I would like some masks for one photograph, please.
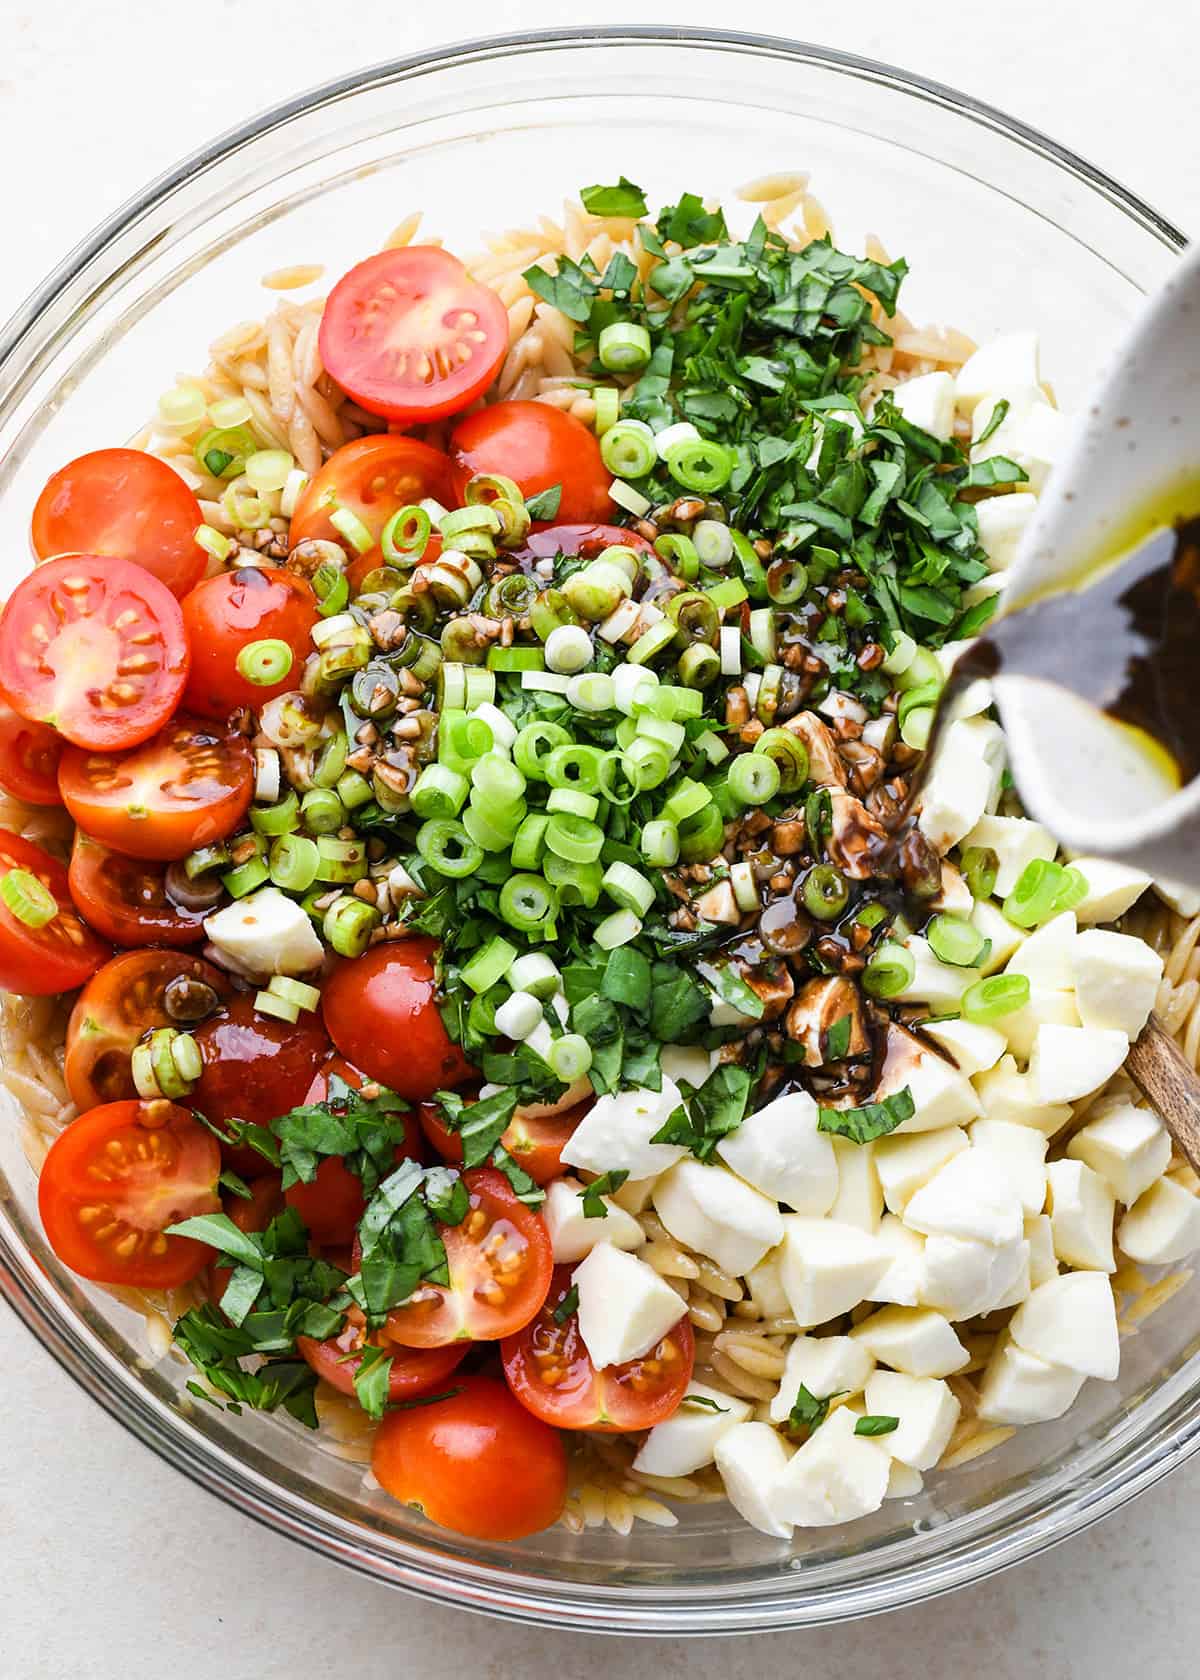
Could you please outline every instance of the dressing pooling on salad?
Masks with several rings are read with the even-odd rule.
[[[101,448],[55,473],[32,514],[37,567],[14,588],[0,621],[0,779],[15,812],[0,840],[0,981],[19,994],[73,996],[63,1072],[78,1113],[48,1144],[38,1198],[50,1245],[84,1279],[134,1290],[168,1314],[196,1403],[283,1412],[312,1429],[354,1412],[381,1489],[459,1533],[502,1540],[587,1520],[606,1485],[670,1524],[673,1502],[721,1491],[765,1534],[850,1521],[1072,1403],[1085,1380],[1118,1374],[1117,1267],[1175,1262],[1200,1244],[1200,1209],[1157,1116],[1137,1104],[1119,1069],[1156,1000],[1162,959],[1117,923],[1151,883],[1103,859],[1067,858],[1017,804],[985,676],[960,683],[931,753],[931,726],[954,659],[987,625],[1063,432],[1029,333],[983,345],[903,322],[904,261],[848,255],[811,227],[781,233],[771,198],[743,238],[691,193],[655,216],[624,177],[570,211],[587,239],[550,241],[522,274],[402,241],[350,268],[327,297],[163,396],[143,449]],[[289,386],[285,326],[313,379]]]

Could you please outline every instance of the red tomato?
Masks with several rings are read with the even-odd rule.
[[[321,1159],[311,1183],[296,1183],[286,1190],[286,1203],[298,1211],[315,1243],[326,1247],[351,1243],[365,1207],[362,1182],[337,1155]],[[333,1057],[316,1075],[303,1101],[307,1106],[325,1102],[328,1096],[330,1075],[335,1073],[355,1089],[361,1089],[366,1082],[363,1075],[341,1057]],[[396,1115],[404,1125],[404,1140],[395,1153],[396,1162],[406,1157],[420,1159],[421,1133],[413,1114]]]
[[[400,509],[430,497],[446,503],[451,495],[451,468],[447,455],[415,439],[384,434],[364,437],[342,446],[326,461],[301,494],[290,524],[289,543],[292,548],[305,539],[321,539],[345,544],[345,537],[331,524],[329,514],[339,508],[349,509],[365,526],[377,542],[389,518]],[[367,571],[383,563],[377,548],[361,558],[370,561]],[[359,561],[359,577],[366,574]]]
[[[373,1440],[372,1471],[383,1488],[396,1500],[415,1507],[440,1526],[471,1537],[492,1540],[516,1540],[551,1526],[562,1512],[567,1489],[567,1459],[562,1438],[517,1403],[502,1383],[483,1375],[464,1377],[451,1397],[420,1407],[387,1414]]]
[[[221,1209],[216,1187],[221,1158],[215,1141],[187,1110],[162,1100],[155,1102],[122,1101],[95,1108],[67,1126],[50,1147],[39,1179],[39,1209],[46,1235],[58,1258],[80,1275],[102,1284],[170,1289],[198,1276],[212,1257],[212,1248],[191,1239],[165,1235],[166,1228],[187,1218]]]
[[[185,708],[207,718],[224,719],[240,707],[260,708],[267,700],[297,688],[305,659],[313,650],[310,633],[318,618],[316,599],[307,581],[281,568],[248,567],[215,575],[199,584],[182,602],[183,619],[192,651],[192,668],[184,699]],[[259,640],[280,640],[291,650],[292,664],[276,683],[258,684],[243,676],[236,667],[241,650]]]
[[[339,964],[325,985],[321,1003],[327,1030],[339,1050],[357,1067],[410,1101],[424,1101],[437,1090],[461,1083],[473,1071],[447,1033],[437,1006],[433,958],[437,947],[431,939],[416,938],[373,945],[363,956]]]
[[[388,1400],[392,1404],[435,1392],[470,1352],[469,1344],[429,1349],[413,1349],[386,1341],[386,1350],[392,1361],[389,1373]],[[306,1337],[297,1337],[297,1348],[318,1375],[339,1392],[354,1396],[354,1381],[364,1345],[377,1345],[375,1337],[365,1337],[362,1329],[350,1322],[338,1336],[322,1342]]]
[[[551,524],[535,530],[529,535],[523,548],[516,557],[537,559],[580,555],[592,559],[607,547],[619,545],[632,548],[639,553],[653,553],[653,545],[634,531],[613,525],[593,523],[589,524]]]
[[[177,596],[185,595],[203,576],[208,557],[195,541],[195,531],[204,521],[197,499],[177,472],[162,460],[136,449],[109,448],[82,455],[51,476],[34,507],[31,536],[34,550],[40,561],[64,554],[84,553],[129,560],[145,568]]]
[[[242,735],[218,733],[202,721],[179,714],[153,738],[127,754],[97,753],[73,746],[65,749],[58,776],[63,801],[77,824],[109,848],[141,859],[174,860],[233,833],[250,805],[254,787],[254,759],[248,742]]]
[[[413,246],[379,252],[356,265],[334,286],[326,302],[318,335],[323,367],[364,409],[396,421],[415,425],[456,413],[488,389],[508,350],[508,317],[498,294],[472,279],[460,261],[437,246]]]
[[[410,1301],[387,1314],[386,1333],[389,1338],[411,1347],[438,1347],[465,1340],[492,1340],[517,1332],[539,1311],[550,1283],[552,1264],[550,1240],[542,1217],[518,1200],[504,1175],[493,1168],[476,1168],[463,1175],[471,1206],[460,1225],[438,1227],[446,1250],[450,1286],[424,1282]]]
[[[111,959],[87,982],[72,1011],[67,1030],[64,1074],[72,1099],[81,1110],[136,1096],[130,1065],[131,1050],[148,1031],[167,1025],[188,1031],[230,992],[229,978],[214,966],[193,955],[169,951],[138,950],[123,953]]]
[[[561,1162],[561,1151],[592,1103],[589,1099],[560,1116],[530,1117],[515,1115],[499,1141],[514,1159],[538,1184],[545,1185],[566,1171]],[[461,1166],[463,1153],[461,1136],[447,1128],[436,1103],[422,1103],[418,1110],[420,1126],[427,1138],[445,1161]]]
[[[500,1345],[507,1383],[518,1400],[534,1415],[561,1428],[599,1432],[635,1431],[649,1428],[674,1414],[691,1381],[694,1362],[694,1334],[681,1302],[682,1317],[650,1355],[596,1371],[581,1338],[576,1314],[559,1325],[552,1316],[572,1287],[573,1265],[557,1266],[543,1309],[520,1333],[507,1337]]]
[[[526,498],[561,484],[561,498],[556,516],[566,524],[601,522],[614,511],[610,493],[612,476],[604,466],[595,434],[574,417],[538,401],[506,401],[486,407],[465,417],[456,427],[450,440],[458,501],[462,501],[469,478],[477,472],[501,473],[515,480]]]
[[[34,844],[0,828],[0,880],[14,869],[33,875],[57,902],[57,913],[40,927],[28,926],[0,899],[0,989],[40,996],[73,990],[91,977],[111,953],[101,940],[82,922],[72,901],[67,872],[60,862]]]
[[[223,1197],[223,1209],[237,1228],[246,1233],[263,1232],[284,1207],[281,1174],[269,1172],[246,1180],[246,1186],[251,1192],[249,1199],[229,1191]],[[209,1299],[218,1307],[232,1275],[235,1263],[220,1253],[211,1264],[208,1285]],[[257,1165],[262,1166],[264,1161],[259,1156]]]
[[[208,1120],[223,1128],[235,1120],[268,1126],[272,1120],[304,1102],[316,1072],[328,1055],[328,1040],[317,1017],[304,1011],[295,1025],[256,1013],[249,995],[236,996],[225,1011],[206,1022],[194,1034],[203,1062],[202,1074],[189,1100]],[[262,1171],[263,1157],[250,1146],[234,1142],[222,1146],[228,1163],[241,1173]]]
[[[22,717],[48,724],[76,745],[108,750],[132,747],[149,738],[174,713],[187,680],[189,657],[180,605],[160,580],[130,562],[82,554],[46,562],[18,584],[0,616],[0,690]]]
[[[57,805],[61,803],[58,786],[57,769],[64,744],[54,730],[45,725],[26,721],[0,700],[0,787],[13,796],[28,803],[43,805]]]
[[[117,945],[138,947],[152,944],[176,947],[199,943],[204,937],[203,920],[210,910],[189,910],[174,904],[167,894],[165,865],[133,859],[110,850],[77,829],[70,864],[68,889],[79,911],[93,928]]]

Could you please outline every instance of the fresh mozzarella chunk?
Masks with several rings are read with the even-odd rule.
[[[635,1216],[645,1212],[651,1205],[654,1187],[657,1180],[656,1176],[642,1179],[627,1179],[614,1193],[612,1199],[618,1207]]]
[[[1025,975],[1031,983],[1050,990],[1070,990],[1075,983],[1077,925],[1075,912],[1067,911],[1055,917],[1030,935],[1007,963],[1005,972]]]
[[[969,918],[973,910],[975,901],[969,887],[958,868],[946,858],[941,860],[939,893],[929,903],[929,909],[963,916]]]
[[[305,974],[320,964],[325,952],[310,919],[299,903],[270,885],[244,897],[209,916],[203,925],[212,944],[251,974],[258,976]]]
[[[789,1215],[784,1217],[785,1234],[780,1258],[781,1276],[794,1318],[804,1328],[821,1325],[869,1298],[871,1290],[887,1270],[889,1259],[887,1252],[872,1236],[842,1222]]]
[[[598,1098],[562,1149],[562,1163],[599,1174],[612,1170],[626,1170],[632,1180],[653,1177],[674,1165],[687,1152],[680,1146],[650,1142],[682,1099],[678,1087],[664,1074],[660,1093],[638,1088]]]
[[[903,1216],[906,1224],[926,1235],[947,1235],[999,1245],[1020,1239],[1023,1234],[1023,1212],[1017,1194],[1007,1176],[999,1174],[984,1150],[970,1149],[951,1158],[910,1200]]]
[[[1124,1216],[1117,1232],[1120,1247],[1133,1260],[1148,1264],[1163,1264],[1184,1259],[1200,1247],[1200,1201],[1183,1186],[1164,1178],[1153,1184]]]
[[[1113,1244],[1114,1194],[1107,1181],[1080,1159],[1066,1159],[1050,1163],[1046,1170],[1048,1201],[1056,1255],[1067,1265],[1083,1269],[1111,1272],[1115,1270]]]
[[[1048,1138],[1053,1137],[1071,1118],[1072,1112],[1069,1104],[1044,1104],[1035,1090],[1028,1075],[1019,1071],[1014,1057],[1006,1054],[994,1068],[977,1077],[975,1085],[987,1117],[1032,1127]]]
[[[670,1477],[683,1476],[712,1463],[718,1441],[733,1428],[747,1421],[752,1411],[750,1403],[692,1380],[681,1404],[672,1416],[651,1429],[634,1462],[633,1469],[647,1474]],[[688,1403],[693,1396],[710,1404]]]
[[[946,1127],[939,1130],[909,1135],[896,1133],[878,1140],[875,1147],[875,1159],[886,1205],[893,1215],[902,1216],[912,1196],[954,1156],[969,1146],[968,1134],[959,1127]]]
[[[575,1270],[573,1281],[578,1293],[578,1330],[594,1366],[598,1369],[642,1357],[656,1347],[687,1309],[680,1297],[648,1264],[606,1242],[598,1243]]]
[[[600,1199],[606,1210],[605,1217],[586,1217],[581,1194],[583,1187],[577,1180],[562,1177],[548,1185],[543,1212],[556,1264],[581,1261],[601,1241],[624,1250],[633,1250],[646,1241],[645,1234],[636,1219],[606,1196]]]
[[[783,1238],[783,1221],[775,1201],[756,1190],[723,1167],[685,1158],[663,1175],[654,1188],[653,1203],[659,1218],[674,1237],[733,1275],[742,1275],[760,1262]]]
[[[1048,1141],[1038,1130],[1011,1122],[982,1119],[974,1123],[970,1129],[971,1144],[976,1151],[984,1154],[991,1168],[1008,1181],[1020,1201],[1025,1217],[1041,1214],[1046,1194],[1046,1157]]]
[[[898,1417],[900,1426],[885,1438],[889,1455],[917,1470],[931,1469],[943,1455],[959,1416],[961,1406],[947,1384],[941,1379],[911,1376],[892,1371],[877,1371],[866,1385],[866,1404],[870,1415]]]
[[[786,1423],[802,1386],[816,1398],[861,1394],[875,1366],[875,1358],[869,1349],[847,1336],[831,1336],[819,1337],[806,1335],[794,1338],[788,1350],[778,1392],[770,1403],[770,1415],[773,1422]]]
[[[1066,1367],[1052,1364],[1005,1339],[997,1347],[986,1369],[981,1386],[978,1414],[982,1420],[993,1424],[1023,1426],[1051,1420],[1061,1416],[1074,1402],[1085,1380],[1084,1375]]]
[[[1129,1208],[1168,1168],[1172,1150],[1170,1137],[1162,1123],[1152,1111],[1137,1107],[1122,1098],[1096,1106],[1093,1118],[1071,1139],[1067,1149],[1068,1156],[1085,1162],[1107,1180],[1117,1200]]]
[[[850,1140],[835,1136],[832,1140],[838,1167],[838,1194],[829,1212],[830,1218],[849,1224],[873,1234],[878,1230],[883,1210],[883,1195],[874,1158],[875,1147],[873,1143],[857,1144]]]
[[[1057,845],[1052,835],[1043,825],[1026,818],[987,815],[981,818],[964,839],[964,847],[977,846],[991,849],[997,856],[996,897],[1002,899],[1008,895],[1029,863],[1039,859],[1053,860],[1057,851]]]
[[[887,1492],[891,1456],[871,1440],[854,1434],[856,1419],[847,1407],[837,1408],[790,1460],[774,1484],[769,1507],[779,1521],[802,1527],[820,1527],[849,1522],[879,1509]]]
[[[1116,1380],[1120,1358],[1114,1297],[1107,1275],[1097,1271],[1070,1272],[1039,1285],[1016,1311],[1008,1328],[1015,1344],[1049,1362],[1063,1365],[1084,1375],[1108,1381]]]
[[[924,1484],[922,1474],[896,1459],[891,1460],[888,1486],[885,1499],[889,1500],[914,1498],[922,1492]]]
[[[897,1128],[897,1134],[906,1135],[957,1126],[978,1116],[981,1111],[979,1099],[969,1079],[943,1057],[900,1027],[893,1026],[888,1029],[885,1059],[876,1094],[881,1099],[908,1088],[914,1103],[914,1114]]]
[[[979,967],[985,977],[1001,970],[1025,941],[1027,934],[1005,917],[999,907],[992,900],[977,900],[970,917],[972,924],[981,935],[991,943],[990,951]]]
[[[971,1359],[947,1318],[936,1310],[892,1305],[884,1308],[859,1324],[851,1333],[851,1339],[860,1343],[881,1363],[911,1376],[924,1377],[943,1377],[961,1369]]]
[[[1054,1250],[1053,1230],[1049,1215],[1041,1214],[1025,1220],[1024,1229],[1030,1252],[1030,1286],[1034,1288],[1060,1274],[1058,1260]]]
[[[975,1240],[937,1234],[927,1238],[924,1253],[924,1274],[920,1304],[940,1311],[953,1321],[961,1321],[989,1311],[1022,1281],[1029,1258],[1029,1247],[1024,1238],[999,1246]]]
[[[776,1318],[790,1316],[791,1308],[782,1280],[780,1251],[775,1250],[758,1265],[747,1272],[746,1281],[752,1301],[764,1318]]]
[[[1038,334],[1032,330],[1004,334],[977,349],[960,368],[956,380],[956,406],[963,415],[972,415],[981,398],[990,393],[1017,393],[1040,386],[1040,356]]]
[[[1081,1025],[1074,993],[1069,990],[1055,990],[1031,983],[1029,999],[1024,1005],[1001,1018],[998,1025],[1005,1035],[1008,1047],[1020,1061],[1030,1062],[1037,1039],[1038,1030],[1046,1023],[1060,1027],[1077,1028]]]
[[[740,1127],[717,1144],[717,1153],[737,1175],[758,1190],[804,1215],[827,1214],[838,1192],[838,1166],[831,1138],[818,1130],[818,1107],[808,1092],[798,1091],[779,1097],[743,1121]]]
[[[937,958],[925,938],[914,934],[903,942],[914,963],[914,974],[904,989],[892,994],[894,1001],[901,1003],[915,1001],[925,1004],[936,1014],[957,1009],[963,993],[980,978],[980,970],[943,963]]]
[[[1032,1291],[1030,1245],[1024,1237],[1018,1242],[1006,1245],[995,1250],[997,1258],[992,1272],[994,1292],[985,1310],[991,1312],[1018,1306]]]
[[[870,1300],[905,1306],[916,1306],[920,1300],[925,1278],[924,1256],[925,1240],[921,1235],[910,1230],[894,1214],[886,1214],[882,1220],[876,1237],[890,1255],[890,1263],[882,1278],[873,1286],[870,1295]]]
[[[955,1018],[928,1022],[921,1030],[948,1053],[959,1070],[969,1078],[994,1066],[1006,1049],[1006,1041],[1003,1035],[992,1027]]]
[[[714,1063],[713,1054],[699,1046],[664,1045],[661,1052],[660,1063],[663,1074],[676,1082],[685,1080],[694,1087],[702,1085],[712,1070]]]
[[[1152,883],[1157,896],[1178,914],[1189,920],[1200,912],[1200,889],[1186,884],[1160,878]],[[1086,875],[1088,866],[1097,860],[1077,859],[1077,865]],[[1126,906],[1121,911],[1089,918],[1093,920],[1114,920]],[[1129,874],[1138,874],[1144,885],[1149,884],[1147,878],[1134,871]]]
[[[774,1429],[764,1422],[748,1422],[735,1425],[719,1437],[713,1454],[728,1499],[745,1521],[761,1532],[775,1538],[788,1539],[792,1533],[792,1524],[775,1515],[770,1504],[771,1492],[790,1462],[791,1452]]]
[[[948,851],[976,826],[997,798],[1004,764],[1004,739],[997,725],[984,717],[958,718],[944,731],[922,786],[918,828],[939,854]]]
[[[1002,573],[1012,566],[1024,534],[1037,508],[1037,498],[1029,492],[1022,491],[988,497],[975,504],[980,543],[993,573]]]
[[[1029,1069],[1033,1086],[1044,1101],[1054,1103],[1074,1102],[1106,1083],[1123,1063],[1128,1051],[1128,1039],[1124,1033],[1117,1030],[1043,1023],[1037,1029]]]
[[[1083,1026],[1118,1030],[1131,1040],[1139,1035],[1154,1005],[1163,971],[1162,957],[1140,938],[1092,927],[1079,936],[1074,950],[1074,982],[1077,1006]]]
[[[1105,858],[1083,856],[1072,859],[1073,865],[1086,880],[1088,889],[1083,899],[1073,907],[1080,925],[1115,921],[1133,905],[1151,883],[1148,875],[1128,865]],[[1156,891],[1162,892],[1161,884],[1156,884]]]
[[[903,382],[891,393],[896,407],[909,421],[944,442],[949,440],[953,433],[956,397],[954,378],[946,372],[933,372]]]
[[[1016,462],[1027,474],[1028,490],[1036,496],[1041,493],[1051,470],[1062,454],[1069,431],[1069,423],[1064,415],[1043,400],[1024,401],[1017,398],[987,441],[972,447],[971,460],[976,463],[994,456],[1004,456]],[[996,404],[985,396],[974,411],[976,421],[986,412],[989,420]]]

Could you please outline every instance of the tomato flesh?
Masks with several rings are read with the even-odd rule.
[[[203,1062],[201,1075],[189,1100],[209,1121],[226,1131],[235,1120],[268,1127],[272,1120],[304,1102],[315,1075],[329,1053],[328,1039],[315,1015],[304,1011],[295,1025],[256,1013],[250,996],[236,996],[225,1010],[202,1025],[194,1034]],[[262,1172],[263,1157],[251,1146],[233,1141],[221,1144],[226,1162],[240,1173]]]
[[[225,719],[242,707],[261,708],[268,700],[298,688],[305,660],[312,651],[311,630],[318,620],[317,603],[309,584],[293,573],[277,567],[246,567],[205,578],[182,602],[182,615],[192,653],[192,666],[184,698],[184,708],[205,718]],[[273,683],[257,684],[238,671],[237,660],[243,649],[260,640],[282,641],[291,653],[291,663],[283,677]]]
[[[561,1161],[561,1152],[591,1104],[589,1099],[559,1116],[529,1116],[516,1114],[501,1136],[501,1145],[538,1184],[543,1185],[562,1175],[565,1169]],[[422,1103],[417,1111],[420,1125],[426,1137],[444,1160],[460,1166],[464,1157],[461,1135],[449,1129],[436,1103]]]
[[[0,788],[19,799],[32,804],[53,806],[61,803],[58,785],[58,766],[63,748],[62,740],[49,726],[25,720],[0,700]]]
[[[302,492],[291,521],[288,544],[293,548],[302,541],[317,539],[345,544],[346,538],[330,521],[330,514],[338,508],[348,509],[368,530],[377,546],[385,524],[395,512],[431,496],[444,504],[451,495],[450,461],[442,452],[413,438],[384,435],[363,437],[340,447],[323,465]],[[351,569],[351,583],[384,562],[378,548],[356,560]],[[426,556],[433,559],[436,551],[432,540]]]
[[[179,604],[160,580],[131,562],[82,554],[45,562],[16,586],[0,618],[0,690],[20,716],[49,725],[76,745],[110,751],[135,746],[153,735],[175,711],[187,680],[190,656]]]
[[[83,1277],[105,1284],[155,1288],[177,1287],[198,1275],[213,1256],[210,1247],[189,1238],[165,1235],[167,1226],[221,1207],[216,1185],[221,1160],[216,1142],[186,1109],[164,1102],[121,1101],[94,1108],[66,1127],[50,1148],[39,1181],[39,1209],[48,1240],[59,1259]]]
[[[33,875],[51,893],[58,907],[54,918],[37,928],[25,924],[0,900],[0,989],[41,997],[75,989],[90,978],[111,953],[108,948],[81,919],[72,901],[67,872],[59,861],[34,844],[5,830],[0,830],[0,879],[14,869]]]
[[[538,493],[561,485],[561,497],[555,517],[567,525],[603,522],[614,511],[610,493],[612,479],[602,461],[599,444],[593,433],[574,417],[538,401],[506,401],[480,409],[460,420],[450,440],[457,497],[461,503],[469,477],[478,472],[501,473],[515,480],[527,500]]]
[[[322,1009],[327,1029],[339,1051],[360,1070],[410,1101],[422,1102],[439,1089],[458,1085],[473,1071],[447,1033],[438,1008],[434,960],[436,946],[431,939],[415,938],[373,945],[363,956],[338,964],[323,990]]]
[[[178,948],[203,941],[206,910],[193,911],[174,904],[167,895],[165,865],[131,858],[111,850],[77,829],[70,865],[69,878],[70,894],[85,921],[113,943],[122,946],[165,945]]]
[[[391,1361],[388,1379],[388,1401],[393,1404],[435,1392],[455,1370],[470,1350],[467,1344],[426,1349],[414,1349],[388,1343],[385,1350]],[[366,1347],[377,1345],[371,1337],[365,1336],[362,1327],[348,1321],[346,1328],[334,1338],[322,1342],[304,1336],[296,1338],[298,1350],[317,1374],[340,1393],[354,1396],[354,1378]],[[348,1319],[362,1316],[351,1309]]]

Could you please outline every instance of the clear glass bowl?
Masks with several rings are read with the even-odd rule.
[[[563,196],[624,169],[664,202],[685,188],[729,196],[743,180],[776,168],[806,168],[845,242],[872,230],[912,265],[904,305],[916,319],[954,322],[979,337],[1014,324],[1041,328],[1047,370],[1066,408],[1081,396],[1101,352],[1144,292],[1164,277],[1184,241],[1162,218],[1080,160],[1012,120],[932,84],[876,64],[784,41],[661,30],[599,31],[492,40],[384,65],[297,98],[234,130],[154,183],[78,247],[10,323],[0,340],[0,551],[14,575],[23,567],[30,508],[47,473],[74,454],[130,436],[175,371],[201,366],[211,336],[270,304],[258,277],[288,262],[325,262],[332,275],[367,253],[413,207],[458,251],[476,247],[480,232],[555,210]],[[138,1317],[63,1271],[39,1232],[33,1176],[9,1124],[0,1127],[0,1268],[7,1297],[31,1329],[96,1400],[168,1461],[246,1513],[361,1572],[442,1600],[529,1622],[643,1633],[703,1634],[828,1622],[916,1601],[1026,1558],[1117,1507],[1200,1445],[1196,1289],[1186,1289],[1126,1343],[1119,1384],[1090,1383],[1062,1421],[1021,1432],[995,1454],[932,1479],[929,1492],[846,1529],[801,1533],[790,1547],[745,1528],[726,1506],[685,1510],[677,1530],[549,1532],[515,1546],[462,1542],[362,1486],[362,1467],[341,1462],[284,1420],[231,1418],[189,1402],[182,1365],[150,1359]]]

